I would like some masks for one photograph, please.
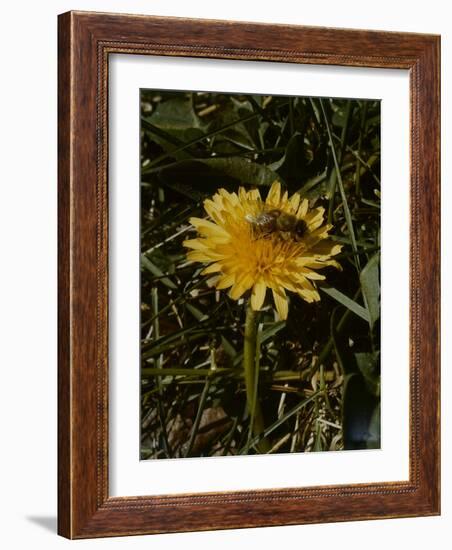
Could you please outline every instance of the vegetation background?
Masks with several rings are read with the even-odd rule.
[[[141,455],[141,459],[247,454],[256,453],[260,437],[253,437],[246,402],[242,364],[244,305],[215,290],[200,273],[202,266],[187,262],[182,241],[191,235],[190,216],[205,216],[201,202],[221,187],[235,192],[239,186],[259,187],[264,197],[270,184],[278,178],[290,193],[297,192],[310,200],[311,206],[325,206],[327,220],[334,224],[331,237],[344,245],[337,258],[344,270],[328,270],[327,283],[320,286],[322,301],[311,305],[292,295],[287,321],[277,321],[270,307],[260,313],[258,334],[261,350],[259,395],[267,429],[261,435],[271,442],[271,453],[373,448],[380,447],[380,296],[379,273],[380,228],[380,101],[372,100],[223,94],[219,93],[141,90]]]

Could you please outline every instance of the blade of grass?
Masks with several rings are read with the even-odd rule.
[[[212,137],[222,133],[227,130],[239,124],[247,122],[262,115],[258,112],[259,113],[253,113],[244,117],[242,117],[216,130],[209,132],[204,135],[190,141],[170,152],[165,153],[161,155],[156,159],[146,166],[147,167],[141,171],[142,175],[146,174],[150,170],[164,160],[204,140]],[[288,104],[288,101],[280,104],[278,108],[280,108]]]
[[[202,312],[197,308],[189,303],[185,303],[185,307],[193,316],[197,321],[203,321],[207,319],[208,317],[209,316]]]
[[[292,433],[292,439],[290,449],[290,453],[295,452],[299,435],[299,427],[300,415],[300,411],[297,412],[294,429]]]
[[[223,347],[225,351],[229,356],[229,357],[234,358],[237,354],[237,352],[233,345],[230,342],[225,336],[221,336],[221,342]]]
[[[161,155],[156,159],[147,165],[146,168],[142,169],[142,175],[147,174],[153,167],[157,165],[164,160],[171,157],[180,152],[204,140],[220,134],[225,131],[237,125],[251,120],[260,116],[260,113],[254,113],[243,117],[242,117],[218,129],[207,133],[204,135],[192,140],[169,152],[165,153]]]
[[[146,130],[162,138],[176,147],[180,147],[184,143],[176,137],[170,134],[154,125],[144,117],[141,117],[141,128]]]
[[[346,105],[344,121],[344,125],[342,128],[339,150],[337,154],[338,165],[342,164],[341,163],[345,144],[348,131],[348,127],[351,113],[352,109],[352,104],[351,100],[348,100]],[[328,216],[328,223],[332,223],[333,219],[333,215],[335,204],[336,185],[338,177],[337,170],[333,170],[330,177],[329,199]],[[323,103],[321,99],[320,100],[323,114],[325,115]]]
[[[318,356],[316,361],[312,363],[311,370],[311,376],[314,371],[317,368],[323,363],[330,353],[333,347],[334,343],[333,339],[330,335],[330,337],[322,349],[322,350]],[[344,327],[348,320],[352,312],[347,308],[337,324],[336,328],[336,332],[340,332]],[[359,288],[355,294],[353,300],[357,299],[361,293],[361,288]]]
[[[181,225],[197,210],[198,206],[188,205],[179,210],[170,208],[159,216],[158,216],[151,220],[147,219],[145,222],[147,227],[143,227],[141,237],[142,241],[145,236],[151,232],[161,228],[169,223],[169,225],[165,228],[169,233],[173,233],[174,229]]]
[[[258,397],[258,386],[260,366],[260,348],[262,341],[262,332],[263,324],[259,323],[257,330],[256,337],[256,348],[254,373],[253,402],[251,408],[251,416],[248,433],[248,449],[246,454],[248,454],[249,448],[249,443],[252,439],[254,426],[255,426],[256,404]]]
[[[153,246],[142,253],[145,254],[150,254],[157,249],[171,241],[175,239],[181,235],[187,232],[191,229],[188,225],[187,226],[173,233],[168,237]]]
[[[366,128],[366,123],[368,106],[368,102],[366,100],[362,108],[360,128],[360,134],[359,134],[357,151],[360,156],[361,153],[362,143]],[[355,192],[358,198],[361,196],[361,190],[360,181],[361,173],[359,161],[359,156],[357,157],[355,173]]]
[[[262,438],[267,437],[280,426],[308,404],[315,399],[320,392],[316,392],[308,398],[305,399],[298,404],[289,411],[280,419],[279,419],[264,430],[264,432],[255,437],[251,440],[250,445],[253,446],[257,444]],[[243,449],[237,454],[245,454],[245,449]]]
[[[268,113],[265,108],[261,107],[256,101],[253,96],[249,95],[248,100],[252,105],[257,112],[268,122],[268,124],[278,132],[281,133],[281,127],[274,123],[274,122],[272,118]]]
[[[268,340],[272,337],[284,327],[286,323],[285,321],[279,321],[275,323],[272,323],[270,327],[264,331],[261,337],[261,344],[265,343]],[[240,352],[235,355],[233,363],[234,365],[238,365],[242,361],[243,357],[243,352]]]
[[[356,243],[356,239],[352,219],[344,189],[343,183],[336,151],[333,141],[331,129],[324,107],[322,99],[319,99],[329,139],[329,144],[332,154],[338,181],[341,198],[344,210],[344,213],[348,230],[350,237],[353,251],[355,254],[355,264],[359,273],[360,270],[360,261]]]
[[[314,449],[313,447],[314,452],[319,452],[323,450],[321,434],[321,426],[317,417],[316,420],[316,432],[315,436]],[[318,411],[316,411],[317,415]]]
[[[151,273],[155,276],[159,277],[160,281],[166,286],[174,290],[177,289],[176,284],[172,281],[150,260],[146,256],[142,254],[141,257],[141,265]]]
[[[337,306],[333,311],[330,320],[330,336],[336,357],[339,368],[342,375],[345,375],[346,370],[344,364],[341,354],[337,345],[336,338],[336,334],[338,331],[337,326],[335,329],[335,320],[338,310]]]
[[[344,148],[354,156],[358,163],[358,172],[360,176],[367,171],[369,171],[372,177],[379,186],[381,186],[381,182],[377,175],[373,172],[372,167],[375,163],[380,157],[376,154],[370,156],[367,162],[359,156],[359,154],[350,146],[346,145]],[[333,133],[333,138],[337,141],[341,141],[340,137]]]
[[[365,321],[369,323],[370,321],[369,312],[362,306],[358,304],[353,300],[341,292],[336,289],[332,287],[321,286],[319,285],[320,290],[328,295],[347,308]]]
[[[210,387],[210,382],[208,378],[206,381],[200,397],[199,404],[194,423],[193,424],[186,450],[185,449],[184,457],[188,457],[192,449],[199,427],[202,416]]]
[[[264,343],[268,340],[274,336],[286,325],[286,321],[280,321],[273,323],[270,327],[262,331],[261,335],[260,336],[260,344]]]
[[[232,372],[234,370],[230,368],[217,368],[214,374],[211,369],[203,369],[177,368],[169,367],[149,368],[145,367],[141,369],[143,377],[162,376],[183,376],[192,377],[196,376],[203,377],[211,377],[215,375],[220,375]]]
[[[317,176],[314,177],[309,180],[300,188],[296,191],[298,193],[303,197],[305,194],[317,185],[322,182],[326,179],[326,168],[322,173]]]
[[[191,298],[190,293],[197,288],[205,283],[204,279],[200,279],[186,290],[185,292],[173,300],[172,300],[158,312],[153,317],[142,324],[142,327],[146,326],[146,324],[151,324],[154,320],[155,316],[159,317],[164,313],[171,309],[173,304],[179,304],[187,302]],[[156,277],[157,281],[161,277]],[[165,275],[162,276],[165,277]]]
[[[277,451],[291,438],[292,434],[290,433],[289,433],[284,436],[277,442],[275,443],[269,451],[268,454],[271,454],[276,452]]]
[[[142,354],[142,359],[148,359],[178,347],[181,345],[181,339],[173,338],[177,341],[170,341],[163,345],[159,345],[158,347],[152,348]],[[187,344],[205,338],[206,331],[196,332],[196,334],[193,330],[193,334],[190,336],[184,336],[182,342],[183,344]],[[189,332],[189,329],[185,329],[184,332]]]
[[[369,324],[371,329],[380,315],[380,296],[379,273],[379,252],[373,256],[364,267],[360,274],[360,281],[363,295],[366,299],[367,308],[369,317]]]
[[[157,406],[160,425],[162,436],[164,450],[167,457],[171,457],[172,455],[171,449],[166,428],[167,419],[163,407],[163,388],[160,376],[157,376],[156,383],[158,389],[159,397],[157,400]],[[153,312],[158,311],[158,290],[155,286],[152,290],[151,295]],[[155,338],[159,338],[160,334],[159,319],[156,317],[153,325]],[[162,359],[161,354],[155,361],[157,368],[160,368]]]
[[[230,430],[227,434],[224,440],[223,447],[222,456],[226,456],[229,451],[238,423],[238,417],[234,417],[233,422],[233,424]]]

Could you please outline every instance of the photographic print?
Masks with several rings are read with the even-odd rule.
[[[201,91],[140,90],[141,236],[141,361],[140,402],[141,460],[159,459],[354,450],[380,447],[380,100],[255,95]]]
[[[61,13],[58,20],[58,534],[71,539],[436,515],[440,514],[440,36],[427,34],[78,12]]]

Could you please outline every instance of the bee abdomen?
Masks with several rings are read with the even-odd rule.
[[[277,219],[277,229],[283,232],[290,232],[295,228],[297,221],[296,217],[290,214],[282,213],[281,213],[279,217]]]
[[[300,238],[304,236],[307,232],[308,228],[306,222],[303,220],[297,220],[294,231],[296,235],[296,237]]]

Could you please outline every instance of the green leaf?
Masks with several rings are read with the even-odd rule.
[[[275,335],[286,325],[286,321],[280,321],[273,323],[270,327],[266,328],[262,333],[260,339],[261,344],[265,342],[271,338]]]
[[[276,179],[280,179],[276,173],[264,165],[258,164],[239,157],[231,157],[229,158],[212,158],[180,161],[158,171],[159,176],[166,184],[182,184],[195,187],[197,190],[202,189],[210,193],[219,187],[228,185],[236,187],[239,185],[268,186],[272,184]]]
[[[234,347],[226,337],[222,336],[221,335],[221,339],[222,345],[226,353],[232,358],[234,358],[237,354],[237,352]]]
[[[368,431],[367,448],[370,449],[379,449],[381,446],[381,416],[380,403],[375,408],[371,418]]]
[[[199,309],[192,305],[186,302],[185,306],[188,311],[194,316],[196,320],[201,321],[202,321],[208,318],[208,316],[200,311]]]
[[[319,421],[317,419],[316,426],[316,431],[314,445],[314,449],[313,447],[314,452],[319,452],[323,450],[322,440],[321,435],[321,426]]]
[[[143,377],[149,377],[160,376],[164,377],[169,376],[174,377],[178,376],[195,377],[211,377],[225,374],[230,372],[232,369],[214,369],[216,370],[209,369],[179,368],[149,368],[145,367],[141,369],[141,373]]]
[[[378,203],[374,201],[363,198],[361,198],[361,202],[369,206],[371,206],[375,208],[380,209],[381,207],[382,206]]]
[[[160,338],[157,340],[143,343],[141,347],[142,353],[142,359],[148,359],[159,355],[165,352],[197,340],[206,338],[206,331],[196,331],[190,327],[173,333],[168,336]]]
[[[359,374],[355,374],[346,375],[344,379],[343,400],[343,423],[344,447],[346,450],[367,448],[368,442],[371,440],[375,441],[377,426],[371,427],[375,408],[378,402],[376,398],[368,392],[364,378]],[[372,428],[375,433],[370,433]]]
[[[183,97],[173,98],[158,104],[157,108],[149,117],[142,117],[142,129],[149,134],[150,138],[156,143],[161,146],[166,153],[172,153],[175,159],[180,160],[194,157],[194,153],[189,149],[181,149],[185,143],[193,141],[204,137],[204,130],[206,126],[199,118],[193,109],[192,101],[189,98]]]
[[[300,371],[282,370],[281,371],[277,371],[272,374],[272,379],[275,381],[301,381],[302,377],[302,372]]]
[[[341,105],[333,114],[331,119],[332,121],[333,126],[339,127],[342,128],[346,125],[348,120],[347,113],[346,105]]]
[[[296,191],[303,197],[308,198],[312,198],[316,196],[325,195],[327,190],[326,182],[327,172],[326,167],[322,172],[322,173],[311,178],[301,187]]]
[[[191,128],[181,131],[174,130],[170,132],[159,128],[142,119],[142,128],[150,135],[151,139],[163,149],[165,153],[173,157],[178,160],[190,159],[197,155],[188,147],[184,147],[184,142],[190,142],[203,139],[205,135],[202,130],[195,128]],[[143,173],[146,173],[146,167],[143,168]]]
[[[270,435],[274,431],[282,425],[299,411],[305,407],[309,403],[316,399],[321,392],[316,392],[309,397],[304,399],[268,427],[264,431],[263,433],[253,438],[249,443],[249,448],[255,445],[262,439]],[[240,450],[238,454],[242,454],[246,451],[246,447]]]
[[[369,322],[369,315],[366,309],[344,294],[336,289],[331,287],[319,286],[320,290],[327,294],[334,299],[367,322]]]
[[[170,157],[177,158],[180,152],[182,152],[203,141],[208,138],[212,138],[226,132],[231,128],[256,118],[259,115],[252,113],[245,117],[234,120],[228,124],[217,129],[212,130],[198,138],[191,140],[176,148],[166,152],[154,159],[142,169],[142,175],[155,171],[155,166],[158,166],[164,160]]]
[[[371,329],[380,316],[380,295],[379,272],[379,253],[376,253],[369,261],[363,269],[360,276],[361,287],[369,315],[369,322]]]
[[[379,362],[380,352],[370,353],[358,352],[360,353],[355,353],[355,357],[357,365],[366,382],[368,388],[371,393],[378,396],[380,392],[380,373]]]
[[[190,98],[182,97],[177,97],[159,103],[155,111],[146,119],[154,125],[161,129],[172,131],[176,130],[185,132],[188,128],[201,128],[205,125],[196,114],[193,108],[192,102]]]
[[[159,278],[159,281],[169,288],[173,289],[177,289],[177,287],[168,277],[164,276],[164,273],[148,258],[143,254],[141,256],[141,266],[147,270],[155,276]]]
[[[201,201],[205,198],[205,193],[202,193],[195,188],[192,184],[188,185],[182,181],[167,181],[162,178],[159,179],[155,177],[156,176],[152,174],[143,176],[143,179],[149,180],[150,184],[148,181],[142,181],[142,186],[161,186],[172,190],[188,199],[193,203],[197,203]]]
[[[257,117],[250,121],[246,121],[247,117],[259,113],[254,113],[249,102],[239,102],[232,96],[229,103],[221,107],[214,118],[209,125],[208,131],[215,131],[222,128],[226,128],[222,133],[215,138],[215,148],[217,149],[218,145],[225,140],[231,141],[233,143],[248,150],[254,150],[254,144],[249,132],[248,125],[252,124],[252,121],[257,125]],[[243,119],[240,123],[231,126],[234,122]],[[221,146],[218,150],[222,150]]]
[[[290,139],[287,145],[282,164],[278,168],[278,173],[287,181],[294,180],[294,183],[299,180],[299,174],[303,174],[308,163],[305,151],[305,145],[303,137],[298,131]]]

